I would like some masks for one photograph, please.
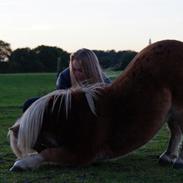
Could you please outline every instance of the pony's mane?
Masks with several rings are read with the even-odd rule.
[[[65,101],[66,120],[68,117],[69,111],[71,107],[71,105],[72,93],[77,91],[78,92],[82,92],[84,93],[89,107],[93,114],[96,115],[95,106],[94,101],[99,93],[98,89],[104,86],[104,84],[98,83],[94,85],[89,85],[85,87],[69,88],[71,89],[63,90],[57,90],[50,93],[40,98],[33,103],[25,112],[19,120],[20,128],[19,126],[18,142],[18,146],[22,152],[22,156],[26,156],[27,154],[32,153],[34,152],[33,148],[35,144],[42,126],[44,112],[51,98],[53,97],[53,101],[52,110],[54,109],[59,97],[61,97],[61,99],[59,99],[59,106],[58,113],[61,109],[63,101]]]

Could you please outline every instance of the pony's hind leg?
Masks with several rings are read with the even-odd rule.
[[[181,145],[179,155],[175,162],[174,161],[173,167],[176,168],[183,168],[183,145]],[[183,132],[183,110],[180,110],[179,113],[178,111],[176,115],[178,123],[181,129],[182,134]]]
[[[168,124],[169,130],[170,128],[171,135],[168,146],[167,150],[161,155],[159,159],[159,163],[162,165],[165,165],[174,164],[174,163],[176,160],[178,156],[178,153],[179,145],[181,141],[182,132],[178,122],[174,117],[175,116],[171,115],[168,120],[167,122]]]

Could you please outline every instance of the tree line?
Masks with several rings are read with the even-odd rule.
[[[58,72],[62,70],[68,66],[69,62],[69,57],[70,53],[58,47],[48,46],[42,45],[37,47],[33,49],[27,48],[19,48],[13,51],[12,50],[10,44],[4,41],[0,40],[0,73],[10,73],[33,72]],[[107,51],[97,50],[93,50],[99,59],[99,60],[101,67],[105,69],[110,68],[117,70],[123,70],[133,58],[137,53],[137,52],[130,50],[119,51],[111,50]]]

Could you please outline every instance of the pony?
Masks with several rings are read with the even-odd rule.
[[[152,139],[152,138],[167,121],[171,134],[170,140],[167,148],[158,159],[161,164],[168,164],[179,168],[183,168],[183,148],[179,147],[183,130],[183,42],[175,40],[162,40],[148,46],[138,53],[130,63],[122,74],[109,85],[104,85],[98,84],[86,87],[54,91],[44,96],[32,104],[28,109],[16,122],[9,130],[10,136],[10,144],[14,153],[18,158],[10,170],[12,171],[34,169],[45,163],[52,163],[75,166],[88,165],[100,160],[108,160],[118,158],[131,152],[142,146]]]

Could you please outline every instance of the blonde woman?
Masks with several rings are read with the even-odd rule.
[[[71,87],[73,87],[89,85],[97,83],[111,83],[111,80],[104,75],[106,74],[103,73],[101,68],[97,57],[95,53],[88,49],[84,48],[78,50],[70,55],[70,58],[69,67],[67,68],[63,71],[59,73],[57,78],[56,85],[56,89],[67,89]],[[35,97],[30,99],[29,99],[24,103],[23,108],[23,112],[36,100],[40,97]]]
[[[56,86],[57,89],[64,89],[77,86],[79,85],[81,86],[87,84],[92,84],[100,82],[105,83],[110,83],[111,81],[106,77],[102,71],[101,67],[100,67],[98,59],[94,52],[88,49],[84,48],[82,49],[80,49],[72,54],[71,53],[69,68],[67,68],[59,74],[57,79]]]

